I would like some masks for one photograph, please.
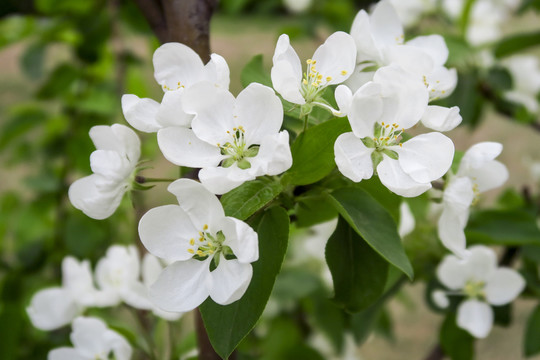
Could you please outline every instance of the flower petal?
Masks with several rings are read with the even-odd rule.
[[[257,83],[251,83],[238,95],[235,103],[236,127],[241,126],[245,127],[246,135],[247,145],[260,144],[263,138],[269,135],[277,134],[281,127],[283,120],[283,107],[279,99],[271,88]]]
[[[461,259],[454,255],[446,255],[438,266],[436,271],[437,277],[442,284],[448,288],[452,290],[459,290],[463,288],[468,280],[470,275],[466,266],[465,261]]]
[[[209,166],[217,166],[223,158],[218,147],[210,144],[198,138],[194,132],[190,129],[179,127],[167,127],[158,131],[157,138],[160,149],[166,159],[176,165],[197,168]]]
[[[204,225],[208,225],[211,232],[218,232],[220,229],[215,228],[215,224],[219,223],[225,216],[223,208],[217,197],[206,189],[202,184],[196,181],[188,179],[179,179],[169,185],[167,190],[176,196],[181,207],[190,218],[192,222],[198,231],[202,231]]]
[[[174,205],[166,205],[151,209],[140,219],[138,230],[141,241],[145,247],[152,254],[168,261],[185,260],[189,259],[193,256],[188,251],[190,239],[198,237],[198,229],[195,228],[189,216],[180,206]]]
[[[88,358],[81,355],[79,353],[76,349],[68,347],[60,347],[62,348],[57,348],[52,350],[48,353],[47,360],[88,360]]]
[[[351,132],[340,135],[336,140],[334,147],[336,165],[341,173],[348,178],[356,182],[360,182],[361,180],[371,178],[373,174],[373,163],[371,157],[374,149],[367,148],[360,139]]]
[[[119,206],[126,189],[127,188],[118,188],[114,191],[104,192],[99,189],[97,185],[103,178],[102,176],[94,174],[80,179],[74,182],[69,188],[68,195],[70,201],[74,207],[82,211],[91,218],[99,220],[107,218],[112,215]]]
[[[383,113],[384,105],[381,95],[382,90],[380,85],[372,82],[368,82],[363,86],[353,95],[349,110],[348,118],[352,129],[357,138],[363,138],[367,136],[373,136],[375,122],[379,121]]]
[[[254,175],[258,176],[263,175],[277,175],[289,169],[292,165],[292,156],[289,143],[289,133],[285,130],[278,133],[266,136],[261,141],[258,154],[250,161]]]
[[[443,132],[452,130],[458,126],[462,122],[462,118],[460,114],[460,109],[456,106],[450,108],[439,106],[431,105],[433,106],[428,106],[424,114],[421,119],[422,124],[426,127],[434,130]]]
[[[205,261],[194,260],[178,261],[166,267],[157,280],[150,288],[150,296],[152,300],[157,306],[163,310],[171,312],[184,312],[191,311],[202,303],[209,295],[210,276],[209,265],[210,258]]]
[[[465,173],[471,169],[475,168],[479,168],[483,166],[486,162],[494,160],[502,152],[503,148],[502,144],[495,142],[480,142],[470,147],[465,153],[461,161],[458,173],[459,174]]]
[[[422,183],[427,183],[442,177],[449,169],[452,163],[454,152],[454,144],[449,138],[442,134],[437,132],[422,134],[415,137],[406,142],[400,147],[396,146],[394,150],[399,154],[398,162],[403,171],[416,181]]]
[[[434,35],[420,36],[416,37],[410,40],[405,44],[408,46],[412,46],[420,49],[427,53],[433,59],[435,66],[440,66],[444,65],[448,58],[449,51],[447,46],[443,37],[437,34],[432,34]]]
[[[485,289],[486,299],[490,304],[497,306],[506,304],[518,297],[525,287],[525,281],[521,275],[515,270],[508,268],[497,268],[487,280]]]
[[[288,35],[282,34],[278,39],[273,57],[273,65],[271,71],[271,76],[273,87],[285,100],[298,104],[305,104],[305,100],[300,91],[302,76],[302,66],[299,57],[290,44]]]
[[[212,281],[212,285],[210,289],[210,297],[217,303],[221,305],[227,305],[240,299],[244,294],[251,280],[253,272],[252,265],[241,263],[237,260],[227,260],[222,256],[218,267],[211,273]]]
[[[461,219],[462,213],[454,211],[452,208],[445,207],[438,221],[438,228],[437,226],[438,235],[443,245],[458,257],[463,258],[466,256],[466,238],[464,233],[464,229],[468,215],[468,210],[466,210],[467,217],[464,224]]]
[[[467,270],[469,274],[469,277],[477,281],[487,282],[491,277],[497,268],[497,257],[495,251],[488,247],[481,245],[476,245],[468,248],[469,255],[465,259]]]
[[[402,238],[411,233],[414,229],[416,224],[415,219],[409,206],[407,202],[402,201],[400,205],[399,211],[400,217],[399,215],[398,233],[400,236]]]
[[[505,183],[508,179],[509,175],[508,170],[505,165],[495,160],[487,162],[482,166],[478,168],[473,168],[469,169],[466,173],[471,179],[476,186],[478,191],[481,192],[487,191],[498,187]]]
[[[455,89],[457,85],[457,72],[455,68],[448,69],[445,67],[441,66],[434,69],[431,73],[426,75],[426,79],[425,80],[428,86],[427,89],[429,93],[430,100],[445,98],[452,94]]]
[[[403,171],[398,160],[394,160],[389,158],[384,155],[385,159],[377,166],[377,172],[381,183],[393,192],[401,196],[408,197],[415,197],[425,192],[431,188],[431,183],[421,183],[414,180],[413,178]]]
[[[132,349],[130,345],[125,338],[116,332],[109,329],[104,332],[103,337],[104,341],[107,345],[107,347],[113,351],[114,357],[115,360],[130,360],[132,355]]]
[[[203,62],[197,54],[189,47],[180,43],[167,43],[162,45],[155,51],[153,56],[154,72],[154,76],[157,82],[166,90],[175,90],[182,86],[187,88],[200,81],[205,80],[205,75]]]
[[[114,124],[110,126],[100,125],[92,127],[89,132],[89,135],[93,142],[97,150],[110,150],[125,154],[132,163],[137,163],[140,155],[140,141],[136,133],[126,126],[119,124]]]
[[[485,338],[489,333],[493,325],[493,312],[490,306],[483,302],[476,300],[467,300],[460,304],[457,311],[457,325],[467,331],[476,338]]]
[[[95,150],[90,157],[90,165],[92,170],[95,174],[100,175],[111,181],[111,185],[118,184],[126,180],[131,174],[135,168],[135,164],[133,164],[127,159],[125,155],[115,151],[105,150]]]
[[[209,167],[201,169],[199,173],[199,179],[206,189],[215,194],[220,195],[226,193],[235,188],[243,184],[244,182],[255,179],[257,175],[254,175],[252,169],[242,170],[235,164],[227,168],[219,167]]]
[[[353,73],[356,63],[356,47],[354,39],[348,34],[344,32],[338,31],[328,37],[326,41],[322,45],[318,47],[314,54],[312,59],[316,62],[316,69],[324,78],[331,77],[332,79],[325,84],[330,85],[339,84],[346,80]]]
[[[101,354],[108,354],[111,349],[108,346],[103,337],[103,335],[108,329],[105,323],[101,319],[90,317],[81,317],[76,318],[73,322],[72,328],[72,332],[70,335],[71,342],[80,354],[90,359],[92,359]]]
[[[182,104],[182,100],[184,92],[182,88],[175,91],[167,91],[164,95],[160,106],[157,112],[156,117],[157,122],[160,126],[160,128],[172,126],[184,127],[189,128],[191,125],[192,120],[194,116],[191,114],[187,114],[183,109]]]
[[[160,105],[154,100],[147,98],[140,98],[135,95],[127,94],[122,96],[121,102],[122,104],[122,110],[125,118],[130,125],[136,129],[143,132],[150,133],[156,132],[161,126],[157,123],[156,118]]]
[[[223,245],[229,246],[240,263],[250,263],[258,260],[259,255],[258,248],[258,235],[249,225],[242,221],[231,217],[225,217],[221,223],[221,228],[225,236],[225,241]]]
[[[69,291],[62,288],[56,287],[38,291],[32,298],[30,304],[26,310],[33,325],[40,330],[50,331],[61,327],[70,323],[82,310],[77,304],[71,296]]]
[[[468,211],[474,199],[473,185],[471,181],[468,177],[453,177],[447,184],[443,196],[443,200],[445,208],[448,208],[454,211],[454,213],[460,217],[460,223],[462,227],[465,227],[468,217]]]
[[[380,1],[375,7],[370,17],[371,25],[372,35],[376,43],[384,46],[400,44],[403,42],[404,34],[400,19],[389,1]]]
[[[131,283],[121,291],[121,296],[125,303],[130,306],[137,309],[146,310],[151,310],[153,307],[153,305],[149,299],[148,288],[138,281],[131,282]]]
[[[357,63],[365,61],[372,61],[379,62],[382,60],[377,45],[381,44],[376,44],[372,34],[370,18],[366,11],[360,10],[354,19],[353,22],[350,33],[355,41],[357,52]]]
[[[205,65],[205,69],[207,74],[207,78],[216,85],[225,89],[229,89],[230,77],[230,71],[227,63],[225,59],[221,56],[217,54],[213,53],[209,62]]]
[[[334,94],[336,102],[340,111],[340,116],[345,116],[349,113],[352,101],[353,95],[352,90],[347,86],[343,85],[339,85],[336,89]]]
[[[432,299],[434,303],[442,309],[444,309],[448,307],[450,303],[448,298],[445,292],[441,290],[434,290],[432,294]]]

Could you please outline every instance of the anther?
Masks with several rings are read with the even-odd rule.
[[[341,73],[341,75],[345,76],[345,74],[346,76],[348,72],[346,70],[342,70]]]

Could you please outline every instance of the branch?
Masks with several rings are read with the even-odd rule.
[[[440,360],[444,359],[445,355],[445,354],[443,350],[440,345],[441,344],[436,344],[430,353],[426,356],[425,360]]]
[[[168,32],[167,25],[165,17],[163,13],[163,9],[159,1],[160,0],[133,0],[140,10],[142,14],[145,18],[149,24],[152,30],[162,44],[163,43],[168,42]]]

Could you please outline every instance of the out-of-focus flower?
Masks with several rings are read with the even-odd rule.
[[[89,217],[100,220],[107,218],[113,214],[118,207],[125,193],[131,189],[134,174],[140,154],[140,140],[133,130],[123,125],[115,124],[111,126],[95,126],[91,128],[89,134],[97,150],[90,155],[90,163],[93,174],[76,181],[70,186],[68,194],[71,202],[74,207],[82,211]]]
[[[283,0],[283,3],[288,11],[295,14],[302,13],[308,10],[312,4],[312,0]]]
[[[401,238],[403,238],[409,234],[414,230],[416,224],[415,219],[409,206],[406,201],[402,201],[400,205],[399,211],[400,217],[399,216],[398,232]]]
[[[461,161],[457,174],[451,177],[443,192],[443,210],[438,222],[438,234],[444,246],[458,256],[464,256],[466,244],[464,229],[468,220],[470,206],[480,193],[501,186],[508,178],[508,171],[505,165],[494,159],[502,152],[502,144],[493,142],[483,142],[474,145],[466,152]]]
[[[503,63],[509,71],[513,80],[513,89],[504,93],[505,98],[513,102],[519,103],[526,107],[529,112],[533,114],[538,113],[540,109],[537,97],[540,91],[540,68],[537,57],[525,55],[517,55],[504,60]]]
[[[437,269],[437,276],[441,283],[452,291],[448,295],[463,295],[467,298],[459,305],[457,312],[457,323],[459,327],[464,329],[477,338],[485,338],[489,333],[493,325],[493,311],[490,305],[499,306],[507,304],[514,300],[523,290],[525,286],[525,282],[521,275],[513,269],[497,266],[497,257],[493,250],[484,246],[476,246],[469,248],[464,260],[452,255],[447,255],[439,265]],[[439,294],[439,305],[443,305],[446,303]]]
[[[289,135],[287,131],[280,131],[283,120],[283,109],[280,101],[271,88],[253,82],[241,92],[236,99],[230,92],[207,83],[202,83],[189,89],[184,96],[186,111],[195,114],[191,129],[183,128],[169,128],[170,131],[158,133],[158,142],[165,157],[176,165],[202,168],[199,173],[199,179],[205,187],[216,194],[223,194],[247,181],[252,180],[261,175],[277,175],[287,170],[293,164],[289,143]]]
[[[139,234],[142,242],[150,253],[170,263],[162,272],[150,288],[151,299],[161,309],[173,312],[187,312],[198,306],[209,296],[218,304],[227,305],[241,298],[249,285],[252,275],[252,263],[258,259],[258,237],[254,230],[245,223],[232,217],[226,217],[218,199],[198,182],[186,179],[180,179],[169,185],[168,190],[177,196],[180,205],[168,205],[151,209],[141,219],[139,225]]]
[[[132,353],[132,349],[126,339],[116,332],[109,329],[105,323],[99,319],[91,317],[78,317],[73,322],[73,330],[70,337],[73,347],[63,347],[54,349],[48,353],[48,360],[101,360],[110,359],[112,355],[115,360],[130,360]]]
[[[390,2],[394,8],[405,27],[409,27],[417,23],[423,14],[431,12],[435,10],[437,4],[437,0],[390,0]]]
[[[335,32],[316,50],[312,58],[307,60],[307,67],[306,72],[302,72],[301,62],[297,54],[290,44],[289,38],[285,33],[279,37],[273,57],[273,66],[271,70],[271,76],[273,85],[276,90],[285,100],[302,106],[302,113],[308,114],[314,104],[331,111],[335,115],[340,116],[344,115],[339,111],[334,109],[322,98],[322,94],[327,86],[339,84],[345,81],[351,74],[355,66],[356,56],[356,49],[353,38],[344,32]]]

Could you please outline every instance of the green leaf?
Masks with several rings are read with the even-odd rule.
[[[540,245],[540,231],[537,226],[535,216],[527,211],[521,210],[489,210],[476,213],[470,220],[466,229],[466,235],[469,242],[474,243],[517,246],[520,245]]]
[[[15,360],[19,358],[18,356],[21,345],[20,340],[23,334],[22,331],[24,322],[22,314],[22,308],[21,303],[11,302],[4,303],[0,312],[0,358],[3,360]]]
[[[293,160],[293,164],[284,177],[284,182],[288,182],[295,185],[305,185],[310,184],[322,179],[332,171],[335,167],[334,154],[334,143],[339,135],[350,130],[350,126],[347,118],[336,118],[310,128],[298,136],[291,149]]]
[[[540,353],[540,305],[538,305],[533,311],[527,321],[524,344],[524,352],[527,357]]]
[[[376,302],[382,294],[384,290],[388,273],[389,264],[372,249],[347,223],[344,219],[340,217],[336,230],[327,243],[325,253],[327,262],[333,279],[335,294],[334,300],[348,311],[353,312],[358,312],[368,307]]]
[[[297,220],[296,224],[298,228],[308,227],[334,219],[337,215],[337,212],[332,205],[327,196],[322,195],[314,197],[306,198],[299,201],[296,205],[296,212]]]
[[[250,83],[254,82],[262,84],[268,86],[272,87],[272,83],[271,78],[267,71],[265,71],[263,64],[263,55],[259,54],[254,56],[246,65],[243,69],[241,73],[241,81],[243,88],[247,87]]]
[[[395,222],[385,208],[366,192],[358,188],[343,188],[335,191],[329,195],[335,207],[338,211],[358,234],[380,255],[389,262],[398,268],[412,280],[413,276],[413,269],[409,260],[405,252],[398,234]]]
[[[41,86],[36,95],[38,99],[46,100],[54,98],[60,95],[69,93],[73,84],[79,76],[79,70],[73,66],[66,64],[62,64],[55,69],[50,75],[46,82]]]
[[[449,356],[453,360],[472,360],[474,356],[474,339],[468,332],[458,327],[457,326],[455,314],[451,313],[445,318],[441,328],[439,340],[444,353]]]
[[[222,306],[215,303],[210,298],[201,305],[200,309],[210,341],[216,352],[223,358],[227,358],[241,341],[252,329],[262,313],[272,290],[276,277],[280,270],[288,244],[289,218],[285,210],[280,207],[274,207],[264,212],[256,228],[259,238],[259,260],[253,263],[253,276],[246,292],[241,299],[227,306]]]
[[[271,178],[261,178],[243,184],[227,193],[222,196],[221,201],[227,216],[231,216],[241,220],[244,220],[266,205],[282,192],[282,185],[278,182],[273,181]]]
[[[35,81],[41,77],[43,73],[43,69],[45,52],[46,46],[42,43],[37,42],[31,45],[27,48],[21,58],[21,65],[23,70],[29,78]]]
[[[530,33],[515,35],[502,39],[496,47],[494,52],[495,56],[499,58],[511,55],[533,46],[540,44],[540,31]]]
[[[34,106],[21,106],[14,110],[12,116],[2,125],[0,133],[0,150],[4,149],[4,148],[19,137],[27,133],[34,128],[42,125],[46,122],[47,118],[46,112],[39,108]]]

